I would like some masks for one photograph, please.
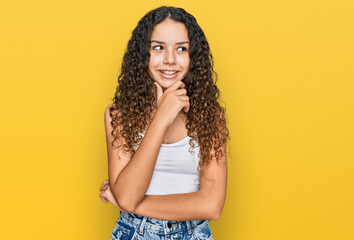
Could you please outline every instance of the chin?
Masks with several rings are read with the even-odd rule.
[[[163,89],[167,89],[168,88],[174,83],[179,80],[177,79],[167,79],[169,80],[164,80],[156,81]]]

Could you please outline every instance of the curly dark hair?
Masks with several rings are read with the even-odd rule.
[[[143,139],[139,134],[147,127],[152,120],[152,114],[156,108],[156,102],[153,80],[148,73],[148,65],[150,57],[150,37],[155,26],[168,18],[182,23],[187,27],[190,44],[189,52],[190,60],[189,71],[183,80],[190,102],[190,109],[186,114],[186,128],[191,139],[189,143],[191,145],[190,152],[195,146],[193,140],[197,141],[200,148],[199,155],[199,172],[205,166],[207,166],[214,157],[219,162],[224,153],[223,146],[230,137],[226,123],[225,108],[219,104],[219,91],[216,85],[217,76],[213,69],[213,57],[210,51],[205,35],[194,17],[181,8],[163,6],[148,12],[139,22],[133,32],[124,55],[120,74],[118,78],[118,84],[113,101],[109,109],[110,115],[112,119],[111,124],[113,128],[112,134],[114,138],[112,145],[119,148],[123,147],[125,152],[135,153],[135,149]]]

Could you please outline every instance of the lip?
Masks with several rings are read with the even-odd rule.
[[[177,70],[167,70],[163,69],[165,70],[158,70],[159,74],[164,78],[168,79],[172,79],[176,77],[178,75],[179,71]],[[166,74],[161,71],[175,71],[175,73],[173,74]]]

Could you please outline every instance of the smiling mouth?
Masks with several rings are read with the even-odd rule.
[[[168,75],[172,75],[178,72],[179,71],[168,71],[158,70],[162,73]]]
[[[162,78],[167,79],[173,79],[177,77],[179,72],[180,71],[166,70],[159,70],[159,72]]]

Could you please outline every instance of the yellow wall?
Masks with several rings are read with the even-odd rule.
[[[100,183],[107,177],[107,162],[103,118],[104,110],[113,96],[123,53],[131,33],[138,21],[148,10],[163,5],[181,6],[195,16],[206,34],[215,58],[215,68],[219,76],[218,85],[227,108],[232,141],[229,162],[229,176],[227,200],[221,219],[211,224],[215,239],[268,240],[350,240],[354,239],[354,126],[354,82],[354,3],[348,0],[329,1],[325,0],[299,1],[268,0],[234,1],[182,1],[52,0],[2,1],[0,9],[1,39],[0,102],[1,115],[0,134],[1,239],[109,239],[118,214],[114,207],[103,204],[98,196]]]

